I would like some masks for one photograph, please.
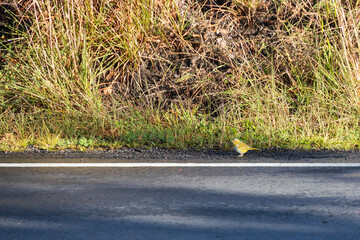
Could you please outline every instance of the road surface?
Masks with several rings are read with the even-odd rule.
[[[311,239],[360,239],[360,167],[202,167],[176,167],[60,167],[43,168],[25,167],[0,167],[0,239],[137,239]],[[216,163],[219,157],[187,158],[156,157],[156,159],[84,158],[47,157],[39,159],[39,155],[14,158],[0,155],[0,162],[43,162],[91,163],[143,162],[182,163],[187,162],[208,163]],[[230,155],[222,157],[222,162],[259,162],[260,157],[264,162],[301,163],[322,162],[355,163],[360,162],[358,153],[340,153],[340,158],[338,153],[330,153],[328,158],[314,153],[311,157],[284,159],[253,155],[240,159]]]

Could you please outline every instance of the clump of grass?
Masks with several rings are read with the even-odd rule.
[[[218,148],[228,149],[232,138],[237,137],[256,147],[309,148],[326,148],[349,149],[360,148],[360,126],[359,32],[358,28],[360,11],[358,4],[339,1],[308,1],[302,0],[280,1],[228,1],[223,5],[218,1],[175,1],[169,0],[115,1],[65,1],[57,2],[24,0],[18,2],[14,11],[18,27],[2,45],[6,53],[2,58],[5,62],[0,69],[0,150],[21,150],[31,145],[49,149],[75,148],[83,150],[94,147],[111,148],[121,147]]]

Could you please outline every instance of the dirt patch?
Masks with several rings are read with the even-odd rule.
[[[320,150],[316,151],[290,150],[275,150],[253,151],[247,153],[243,158],[239,158],[235,151],[207,150],[198,151],[189,149],[187,150],[181,150],[154,148],[152,149],[122,149],[102,151],[89,151],[85,152],[67,151],[62,151],[52,152],[43,150],[33,149],[27,151],[15,153],[10,153],[0,152],[0,162],[90,162],[97,162],[101,161],[108,162],[181,162],[269,162],[323,162],[328,163],[330,162],[355,163],[360,161],[360,151],[338,151]]]

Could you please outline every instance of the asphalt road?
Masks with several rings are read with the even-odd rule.
[[[360,239],[360,168],[275,168],[172,168],[0,168],[0,239],[52,239],[241,239]],[[84,159],[60,159],[63,161],[82,162]],[[54,162],[54,159],[37,159],[43,162]],[[10,158],[0,158],[0,162],[9,162]],[[255,156],[247,158],[233,161],[246,161]],[[105,160],[92,159],[93,162]]]

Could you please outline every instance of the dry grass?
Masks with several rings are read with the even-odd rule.
[[[50,145],[54,148],[78,146],[81,138],[87,139],[81,146],[144,146],[187,147],[191,146],[228,148],[230,138],[239,137],[258,147],[313,148],[328,148],[349,149],[358,148],[360,140],[360,126],[359,31],[360,9],[357,3],[350,3],[338,0],[327,1],[323,0],[314,1],[297,0],[285,1],[247,0],[227,1],[223,6],[214,1],[160,0],[59,1],[54,2],[22,0],[15,7],[20,31],[6,40],[22,38],[20,41],[8,41],[3,47],[7,53],[3,58],[7,63],[0,70],[1,83],[4,87],[0,88],[1,122],[10,124],[0,124],[0,136],[4,142],[27,139],[21,146],[28,144],[43,146]]]

